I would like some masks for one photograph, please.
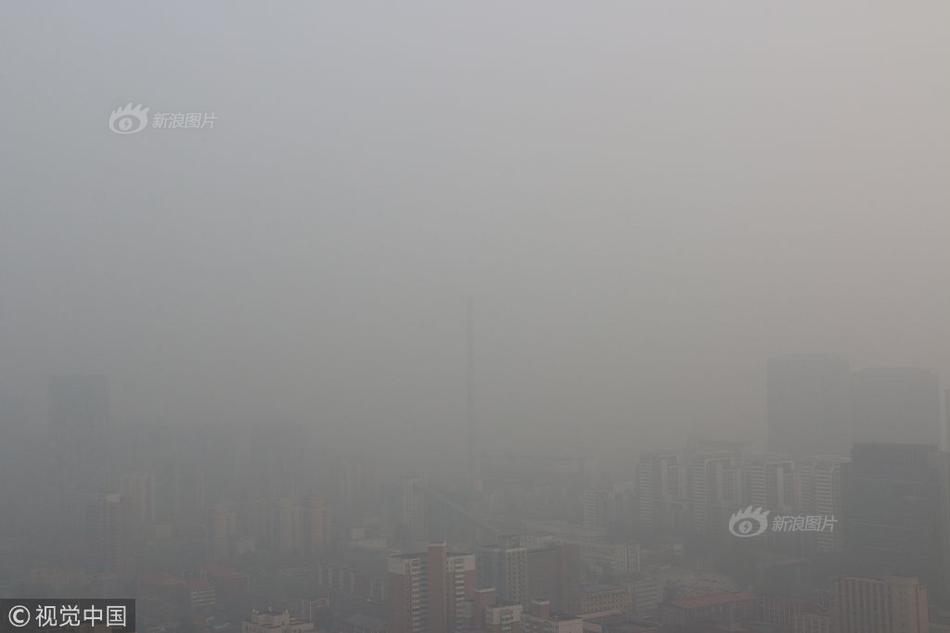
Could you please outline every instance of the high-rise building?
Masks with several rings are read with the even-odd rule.
[[[915,578],[901,578],[891,577],[887,579],[891,600],[893,619],[893,633],[927,633],[929,626],[929,610],[927,589]]]
[[[639,574],[626,583],[627,588],[631,596],[631,607],[636,615],[642,617],[654,617],[658,611],[663,592],[662,581],[655,575]]]
[[[353,455],[340,455],[333,462],[332,478],[334,485],[334,494],[333,498],[334,518],[346,527],[360,525],[364,518],[364,513],[370,505],[369,492],[371,488],[372,470],[370,462]]]
[[[96,571],[116,571],[120,565],[127,535],[126,525],[127,509],[120,494],[99,494],[90,496],[86,504],[85,521],[85,548],[90,568]]]
[[[606,492],[595,489],[587,489],[582,494],[582,498],[583,524],[586,529],[593,531],[603,531],[606,527]]]
[[[637,467],[636,489],[638,501],[637,510],[637,529],[641,538],[650,538],[665,534],[680,532],[684,528],[686,509],[686,505],[684,500],[686,479],[684,457],[676,451],[645,453],[640,456]]]
[[[402,484],[402,493],[400,519],[405,535],[404,541],[409,545],[414,547],[427,541],[428,533],[428,526],[427,505],[424,488],[424,480],[416,478],[405,480]]]
[[[225,504],[218,503],[212,509],[209,528],[209,538],[213,560],[226,561],[232,556],[234,547],[234,540],[237,535],[237,524],[235,512]]]
[[[835,581],[833,591],[833,617],[837,633],[927,633],[929,625],[927,589],[915,578],[899,577],[870,578],[866,577],[842,577]]]
[[[847,561],[854,573],[864,576],[917,576],[928,587],[932,594],[943,595],[947,588],[948,536],[948,456],[934,446],[906,444],[856,444],[853,449],[851,462],[843,466],[842,483],[844,543]]]
[[[798,465],[799,487],[798,491],[800,511],[810,516],[830,517],[832,529],[813,533],[814,541],[814,552],[827,553],[841,551],[842,532],[838,523],[842,516],[842,494],[841,473],[845,458],[833,457],[818,457],[802,460]]]
[[[272,536],[273,547],[279,552],[286,553],[294,552],[300,541],[299,531],[301,526],[300,508],[292,498],[283,497],[276,500],[273,513]]]
[[[155,519],[154,488],[151,474],[147,472],[137,471],[124,473],[119,477],[119,494],[128,500],[130,527],[137,537],[145,535]]]
[[[478,588],[473,592],[472,607],[472,614],[471,627],[475,630],[483,630],[486,628],[487,608],[498,605],[497,595],[494,588]]]
[[[521,633],[522,629],[522,622],[523,606],[519,604],[504,604],[485,607],[484,612],[484,630],[488,633]]]
[[[516,604],[526,604],[528,600],[528,549],[512,543],[494,546],[483,546],[476,548],[475,554],[478,583],[481,588],[494,587],[500,600]]]
[[[194,458],[163,460],[155,466],[152,477],[154,496],[154,512],[157,522],[174,525],[180,528],[193,528],[201,525],[209,510],[207,504],[205,467]]]
[[[852,435],[852,442],[896,442],[930,444],[945,446],[945,430],[941,415],[939,379],[935,373],[925,369],[915,368],[870,368],[856,372],[854,391],[855,414]]]
[[[390,591],[392,611],[391,633],[453,633],[462,629],[470,623],[470,604],[475,594],[475,558],[473,554],[449,552],[445,543],[432,543],[424,553],[398,555],[389,558],[388,565],[391,586]]]
[[[552,544],[542,547],[529,549],[527,553],[528,577],[528,591],[530,600],[548,601],[553,610],[559,612],[577,612],[579,603],[580,567],[580,547],[576,544]]]
[[[263,542],[281,553],[315,554],[324,550],[330,542],[330,524],[328,510],[324,498],[318,495],[309,495],[302,502],[293,497],[282,497],[272,501],[264,500],[261,506],[265,513],[264,519],[253,523],[263,523],[264,533]]]
[[[839,357],[824,355],[788,355],[769,358],[767,374],[768,448],[770,452],[797,457],[828,454],[846,455],[850,444],[850,429],[852,417],[852,402],[851,395],[852,377],[848,360]]]
[[[688,500],[690,504],[692,535],[714,539],[727,534],[729,515],[741,504],[741,467],[738,455],[729,452],[723,453],[694,455],[689,461],[687,475]]]
[[[776,593],[766,592],[760,596],[759,616],[763,622],[775,627],[778,631],[789,632],[794,628],[795,622],[799,615],[807,610],[816,608],[815,602],[800,595],[788,594],[781,592]]]
[[[796,482],[796,466],[794,461],[786,457],[767,455],[762,456],[750,456],[743,459],[742,466],[742,504],[760,506],[775,512],[789,512],[798,505]]]
[[[301,534],[302,542],[298,549],[312,554],[323,551],[328,545],[330,541],[330,522],[328,508],[324,498],[318,495],[311,495],[305,501],[301,510],[302,529]]]

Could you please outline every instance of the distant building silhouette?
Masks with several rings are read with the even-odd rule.
[[[527,554],[529,599],[548,601],[554,610],[560,612],[575,612],[578,608],[580,576],[581,572],[580,549],[577,544],[555,543],[538,548],[529,549]]]
[[[125,553],[125,546],[128,535],[127,526],[128,508],[120,494],[111,493],[93,495],[88,498],[85,510],[85,538],[84,547],[89,566],[92,570],[113,572],[117,570]]]
[[[769,358],[767,374],[768,444],[769,452],[798,457],[829,454],[846,455],[850,444],[850,429],[852,418],[852,400],[851,395],[852,377],[848,361],[841,357],[826,355],[788,355]]]
[[[943,595],[947,587],[948,551],[948,456],[934,446],[890,443],[872,444],[867,443],[854,445],[851,463],[843,465],[843,525],[846,557],[849,567],[859,575],[876,576],[893,575],[918,577],[930,590],[932,594]]]
[[[854,394],[855,412],[852,436],[852,442],[898,442],[932,444],[945,447],[945,432],[941,414],[940,392],[938,375],[928,370],[917,368],[868,368],[855,373]]]

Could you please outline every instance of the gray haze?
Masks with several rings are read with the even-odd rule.
[[[108,374],[118,421],[259,424],[296,420],[377,446],[443,447],[459,439],[465,416],[465,316],[468,299],[474,303],[477,416],[485,444],[543,445],[609,451],[669,442],[685,433],[718,433],[765,441],[765,358],[790,351],[847,355],[855,367],[914,365],[950,375],[950,73],[950,4],[943,0],[913,2],[628,0],[624,2],[221,2],[4,2],[0,11],[0,382],[13,390],[44,390],[47,376],[64,372]],[[215,112],[214,130],[151,130],[123,137],[108,131],[108,114],[129,101],[167,112]],[[43,424],[47,412],[34,407],[29,419]]]

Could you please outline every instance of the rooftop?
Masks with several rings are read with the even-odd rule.
[[[689,609],[700,608],[724,604],[742,602],[751,600],[755,600],[755,596],[747,592],[729,592],[725,593],[717,593],[677,599],[669,602],[672,606],[680,608]]]
[[[620,586],[607,584],[589,584],[581,586],[581,591],[585,593],[598,593],[608,591],[624,591],[624,588]]]

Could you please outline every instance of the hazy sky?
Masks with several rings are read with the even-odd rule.
[[[0,5],[0,378],[10,390],[37,389],[51,372],[109,373],[119,416],[134,420],[308,420],[385,444],[440,445],[455,437],[464,415],[465,301],[476,305],[478,409],[485,430],[524,444],[544,431],[547,445],[618,449],[673,440],[685,431],[723,431],[764,439],[764,364],[769,353],[815,351],[847,354],[856,365],[923,365],[950,376],[950,4],[946,0],[890,1],[637,0],[592,2],[35,2],[19,0]],[[161,112],[214,112],[215,129],[147,130],[125,137],[108,131],[109,112],[131,101]]]

